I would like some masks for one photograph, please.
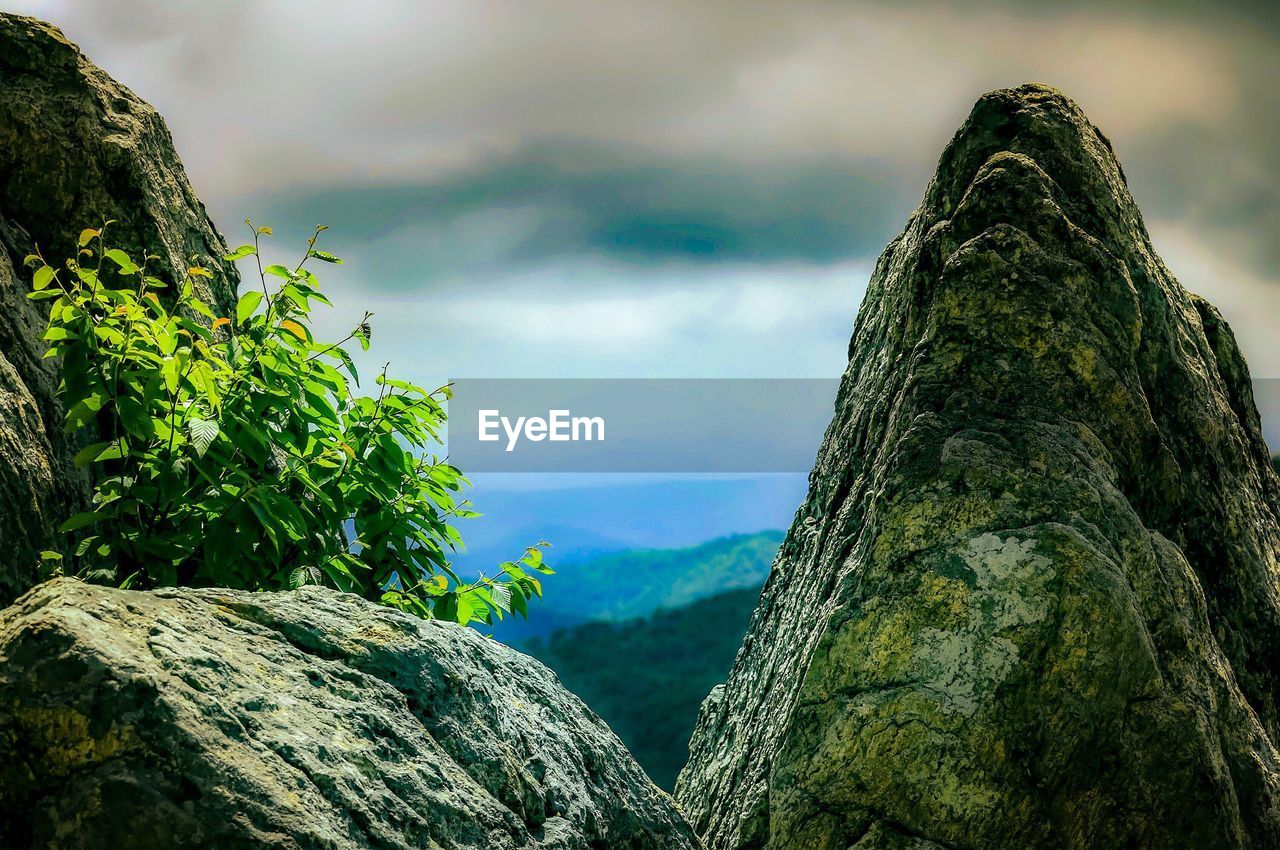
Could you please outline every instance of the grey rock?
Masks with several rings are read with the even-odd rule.
[[[310,587],[291,593],[257,594],[224,590],[123,591],[61,578],[32,590],[0,615],[0,827],[0,846],[8,848],[442,848],[580,850],[681,850],[700,846],[670,798],[650,783],[612,732],[538,662],[463,627],[415,618],[335,591]]]
[[[190,186],[163,121],[157,112],[90,62],[55,27],[34,19],[0,13],[0,246],[0,405],[13,414],[0,417],[0,547],[9,555],[0,569],[0,604],[6,604],[35,583],[38,551],[56,546],[53,529],[84,502],[88,484],[70,462],[74,447],[63,434],[55,364],[43,359],[41,306],[26,299],[31,277],[21,260],[37,246],[54,265],[75,254],[78,232],[112,218],[111,242],[136,256],[157,255],[153,268],[169,278],[195,261],[217,273],[203,294],[225,316],[231,310],[238,278],[233,266],[221,259],[227,248]]]
[[[61,414],[56,401],[57,378],[48,361],[42,364],[36,351],[44,322],[23,296],[30,283],[22,279],[6,256],[0,251],[0,548],[6,555],[0,566],[0,605],[7,604],[36,581],[39,551],[54,547],[54,534],[60,519],[85,497],[87,481],[73,467],[70,448],[57,421]]]
[[[1185,291],[1155,254],[1110,144],[1067,97],[1044,86],[1029,85],[985,95],[948,146],[921,206],[880,258],[854,331],[848,366],[810,483],[727,683],[703,708],[675,795],[711,850],[835,850],[904,847],[955,848],[1280,848],[1280,484],[1264,444],[1245,363],[1227,325],[1212,305]]]

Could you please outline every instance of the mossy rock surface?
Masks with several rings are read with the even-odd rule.
[[[853,334],[849,362],[807,497],[782,548],[727,683],[704,706],[676,795],[711,850],[835,850],[907,847],[946,848],[1280,847],[1280,484],[1265,445],[1245,363],[1226,324],[1213,306],[1184,290],[1156,256],[1109,143],[1067,97],[1045,86],[1028,85],[984,95],[945,151],[922,205],[880,259]]]
[[[0,847],[136,850],[143,848],[376,848],[384,850],[693,850],[701,847],[669,796],[652,784],[609,728],[535,660],[458,625],[423,620],[334,591],[312,587],[287,594],[214,590],[132,592],[60,579],[33,589],[0,617]]]

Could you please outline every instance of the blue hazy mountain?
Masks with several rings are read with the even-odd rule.
[[[784,533],[772,530],[749,534],[731,535],[691,547],[675,549],[633,549],[557,564],[557,574],[544,579],[544,598],[530,606],[529,619],[510,618],[482,630],[503,641],[522,647],[529,639],[596,620],[617,621],[646,616],[659,609],[674,609],[729,590],[758,587],[765,581]]]
[[[807,491],[807,476],[793,474],[735,478],[704,478],[628,483],[628,476],[620,476],[611,484],[592,486],[528,486],[523,479],[530,479],[536,484],[555,483],[557,476],[513,476],[477,475],[467,496],[483,517],[458,523],[467,548],[452,559],[456,571],[469,577],[482,570],[491,574],[496,564],[520,555],[524,548],[545,539],[553,545],[545,557],[554,566],[626,549],[665,549],[687,547],[724,536],[789,526]],[[582,476],[561,476],[570,481],[582,481]]]

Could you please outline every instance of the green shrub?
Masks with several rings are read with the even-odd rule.
[[[173,292],[142,263],[106,243],[105,227],[81,232],[79,256],[58,270],[33,254],[33,299],[50,299],[47,356],[60,356],[66,431],[84,431],[92,441],[76,456],[77,465],[91,467],[95,484],[91,510],[71,517],[61,529],[74,536],[64,553],[45,552],[46,571],[135,588],[187,585],[279,590],[320,583],[421,615],[467,623],[514,612],[527,616],[528,599],[541,595],[542,545],[529,548],[517,562],[500,565],[496,576],[464,582],[449,567],[448,553],[462,542],[452,520],[476,515],[458,495],[466,482],[459,470],[431,454],[444,424],[448,387],[432,391],[379,374],[374,395],[355,394],[360,378],[346,345],[369,346],[368,313],[342,342],[327,344],[314,339],[309,322],[315,304],[329,305],[308,262],[342,262],[317,248],[318,227],[297,266],[264,265],[258,247],[270,229],[250,226],[255,238],[227,258],[254,262],[260,287],[241,293],[234,317],[218,317],[196,294],[193,282],[212,274],[194,266]]]

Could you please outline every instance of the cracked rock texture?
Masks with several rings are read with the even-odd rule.
[[[54,546],[53,529],[83,502],[87,484],[71,463],[72,447],[62,433],[55,364],[41,359],[46,347],[39,341],[45,319],[39,304],[26,300],[31,275],[21,261],[36,245],[54,266],[74,255],[79,230],[115,219],[108,232],[112,243],[136,256],[157,255],[153,268],[170,277],[195,261],[217,272],[205,295],[225,316],[230,312],[238,279],[234,267],[221,259],[227,248],[190,186],[163,121],[156,111],[91,63],[54,26],[29,18],[0,13],[0,472],[0,547],[7,555],[0,569],[0,604],[7,604],[35,583],[38,551]]]
[[[218,590],[131,592],[60,579],[36,588],[0,615],[0,827],[0,846],[7,848],[386,848],[598,850],[693,850],[700,846],[668,796],[652,785],[613,733],[540,663],[461,626],[423,620],[314,586],[290,593],[259,594]]]
[[[1026,85],[983,96],[945,151],[922,204],[879,261],[852,338],[849,363],[812,479],[726,685],[716,689],[704,705],[676,795],[711,850],[874,850],[878,848],[1280,848],[1280,519],[1280,484],[1264,444],[1245,365],[1228,326],[1212,306],[1183,289],[1155,254],[1109,143],[1068,98],[1046,86]]]

